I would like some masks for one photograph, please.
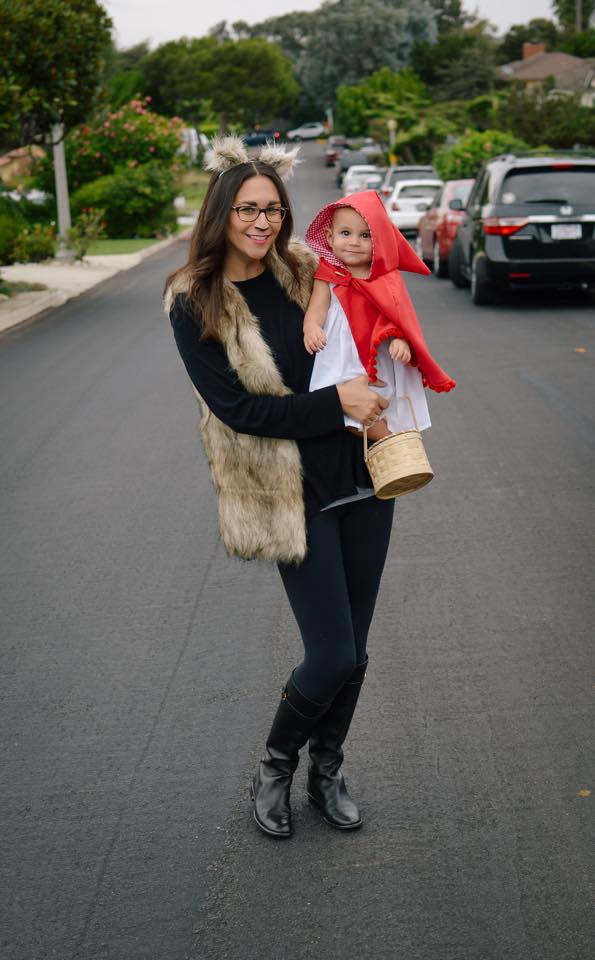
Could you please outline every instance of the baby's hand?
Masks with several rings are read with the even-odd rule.
[[[392,359],[397,360],[405,364],[409,363],[411,359],[411,351],[409,345],[405,340],[398,338],[391,339],[389,346],[389,352]]]
[[[314,323],[304,323],[304,342],[307,352],[311,354],[322,350],[326,345],[326,337],[321,327]]]

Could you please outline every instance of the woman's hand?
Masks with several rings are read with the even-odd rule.
[[[377,420],[382,412],[388,405],[388,401],[369,387],[368,377],[363,374],[345,383],[337,385],[337,389],[344,414],[368,427]]]

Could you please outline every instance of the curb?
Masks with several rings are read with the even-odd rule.
[[[132,254],[115,254],[97,258],[96,262],[101,261],[101,265],[108,267],[108,271],[80,290],[65,291],[58,289],[50,289],[43,291],[31,291],[18,294],[10,304],[11,308],[4,317],[0,309],[0,338],[13,330],[37,319],[69,301],[77,298],[121,272],[125,272],[137,266],[143,261],[174,244],[188,239],[191,231],[187,229]],[[126,264],[109,263],[110,256],[116,260],[120,257],[126,257]]]

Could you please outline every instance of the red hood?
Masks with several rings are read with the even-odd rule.
[[[362,362],[372,382],[376,380],[376,356],[378,347],[383,340],[398,337],[407,340],[412,350],[412,365],[418,365],[425,385],[439,392],[451,390],[456,384],[431,356],[401,275],[402,270],[426,275],[431,273],[389,218],[382,202],[375,191],[370,190],[350,195],[323,208],[308,227],[304,240],[322,258],[315,278],[335,284],[335,292],[345,311]],[[356,279],[330,249],[325,233],[331,224],[334,211],[341,207],[351,207],[363,217],[372,233],[373,257],[369,277]]]
[[[431,272],[415,252],[397,228],[393,225],[377,192],[373,190],[369,190],[353,194],[326,206],[319,212],[307,229],[305,239],[310,248],[330,263],[345,268],[343,263],[334,255],[324,233],[331,225],[334,212],[337,208],[346,207],[353,208],[367,223],[372,236],[373,246],[373,258],[370,274],[366,281],[373,281],[396,269],[427,275]]]

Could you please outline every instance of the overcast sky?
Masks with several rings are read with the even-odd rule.
[[[202,36],[215,24],[224,19],[230,23],[240,19],[255,23],[268,17],[298,10],[313,10],[320,6],[320,0],[253,0],[249,4],[244,0],[214,0],[210,3],[203,0],[103,0],[103,4],[107,9],[114,23],[118,47],[126,47],[148,39],[152,47],[166,41],[184,36]],[[493,22],[500,33],[505,32],[511,24],[526,22],[535,17],[552,17],[550,0],[467,0],[465,7],[469,10],[477,8],[481,16]]]

